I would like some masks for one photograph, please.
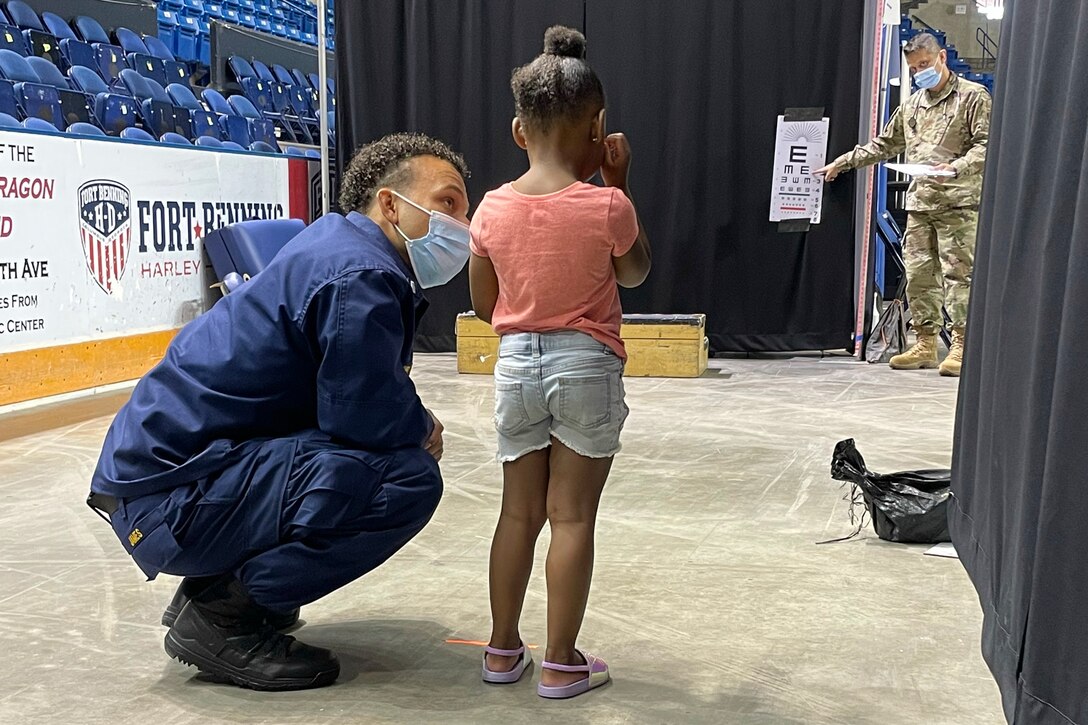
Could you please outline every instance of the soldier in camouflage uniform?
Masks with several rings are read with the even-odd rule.
[[[896,369],[938,368],[937,337],[943,324],[942,302],[951,319],[952,346],[940,369],[941,375],[958,376],[960,372],[974,258],[977,221],[992,102],[985,87],[954,75],[947,67],[947,54],[932,35],[923,32],[907,43],[904,50],[918,89],[894,114],[878,138],[843,155],[818,171],[830,182],[842,171],[860,168],[906,153],[906,161],[953,172],[954,176],[915,176],[909,187],[907,201],[908,220],[902,247],[907,277],[907,294],[918,343],[905,353],[892,358],[889,365]]]

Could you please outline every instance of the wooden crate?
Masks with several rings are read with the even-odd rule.
[[[697,377],[707,369],[708,342],[705,336],[705,314],[689,315],[624,315],[621,332],[629,357],[625,370],[625,376],[646,377]],[[489,325],[481,321],[472,313],[463,313],[458,316],[456,324],[458,372],[470,374],[492,374],[498,353],[498,338]]]

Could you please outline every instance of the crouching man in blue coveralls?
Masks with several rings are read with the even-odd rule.
[[[415,328],[427,304],[420,289],[447,283],[468,259],[466,164],[444,144],[421,135],[397,134],[361,148],[344,174],[340,206],[351,213],[325,215],[288,243],[269,266],[186,327],[176,337],[162,361],[140,381],[110,427],[92,482],[89,505],[107,516],[123,545],[150,580],[161,572],[185,577],[163,619],[170,628],[164,644],[168,654],[215,677],[254,689],[283,690],[323,686],[336,681],[340,668],[335,654],[276,632],[297,622],[299,609],[377,568],[418,533],[430,519],[441,497],[442,426],[422,404],[409,377]]]

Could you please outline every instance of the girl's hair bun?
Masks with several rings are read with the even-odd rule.
[[[544,54],[565,57],[571,57],[585,60],[586,54],[586,37],[580,32],[571,28],[557,25],[546,30],[544,42]]]

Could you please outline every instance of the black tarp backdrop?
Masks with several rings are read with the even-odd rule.
[[[607,94],[610,130],[624,131],[635,153],[631,190],[653,244],[654,268],[645,285],[622,294],[625,312],[705,312],[713,351],[746,351],[844,349],[852,346],[854,272],[853,173],[826,187],[822,222],[806,234],[778,234],[776,225],[768,221],[777,116],[788,107],[823,107],[832,120],[828,150],[831,157],[852,148],[857,139],[864,0],[733,0],[686,0],[672,3],[588,0],[587,21],[590,61],[602,78]]]
[[[984,616],[982,650],[1001,690],[1008,721],[1038,725],[1088,724],[1088,464],[1088,386],[1085,382],[1088,353],[1088,113],[1088,1],[1032,0],[1007,3],[996,81],[996,92],[982,205],[964,371],[960,384],[952,483],[955,498],[949,520],[954,544],[980,595]]]
[[[654,248],[654,270],[643,288],[624,292],[624,311],[667,313],[705,312],[713,351],[845,349],[852,345],[854,251],[853,174],[828,187],[822,223],[807,234],[780,234],[768,218],[776,116],[787,107],[823,106],[832,119],[829,155],[840,153],[855,144],[859,110],[864,0],[762,0],[659,2],[623,0],[540,0],[432,2],[425,0],[367,0],[337,3],[338,168],[360,144],[395,130],[420,130],[445,139],[464,153],[474,173],[468,187],[474,204],[488,190],[520,175],[528,163],[509,135],[514,106],[508,85],[512,69],[539,54],[544,30],[557,22],[585,30],[589,41],[589,60],[601,76],[608,98],[611,131],[623,131],[631,138],[635,156],[631,187]],[[454,350],[454,316],[470,307],[465,273],[447,287],[429,291],[432,306],[420,329],[420,350]]]

